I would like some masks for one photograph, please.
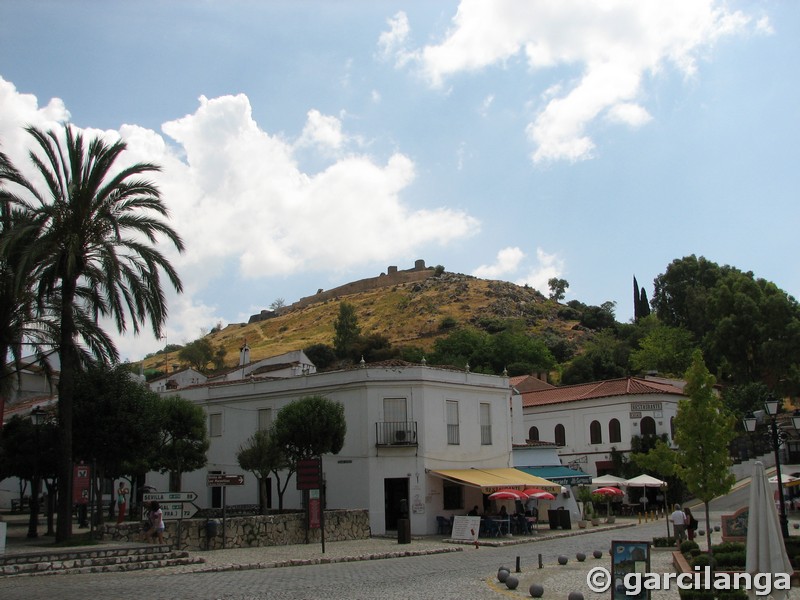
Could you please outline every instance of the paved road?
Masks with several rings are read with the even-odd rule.
[[[505,597],[486,583],[502,564],[514,569],[517,555],[525,573],[537,570],[538,554],[542,554],[545,565],[554,565],[559,553],[573,557],[579,551],[589,554],[594,550],[608,550],[612,539],[649,541],[655,536],[666,535],[664,519],[623,529],[605,530],[540,542],[501,547],[465,547],[463,552],[370,561],[225,572],[171,574],[156,570],[122,573],[12,578],[2,582],[0,593],[3,599],[112,600],[127,598],[145,599],[252,600],[262,599],[291,600],[311,598],[340,599],[429,599],[458,598],[464,600]],[[512,593],[517,597],[527,597],[527,589]]]

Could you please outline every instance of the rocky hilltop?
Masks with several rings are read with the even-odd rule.
[[[532,335],[549,333],[573,339],[582,335],[575,322],[559,318],[560,304],[546,298],[533,288],[444,271],[441,267],[435,269],[427,268],[418,260],[414,269],[399,271],[391,267],[386,274],[348,284],[304,298],[271,314],[263,312],[252,317],[249,323],[232,324],[208,336],[213,345],[222,345],[226,351],[226,361],[230,366],[237,364],[240,348],[245,340],[249,346],[251,361],[318,344],[333,345],[333,324],[338,315],[340,302],[345,301],[354,306],[362,333],[384,335],[395,346],[417,346],[429,351],[437,338],[448,334],[454,325],[484,325],[494,319],[523,319]],[[178,362],[174,353],[165,359],[162,353],[145,360],[145,369]],[[442,323],[448,323],[449,328],[443,328]]]

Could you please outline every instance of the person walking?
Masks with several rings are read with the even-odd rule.
[[[158,502],[156,501],[152,501],[150,507],[150,518],[151,528],[149,532],[152,543],[156,543],[157,539],[159,544],[164,544],[164,536],[165,524],[163,518],[163,513]]]
[[[689,540],[693,541],[695,537],[695,531],[698,526],[698,521],[694,518],[690,508],[683,509],[686,516],[686,533]]]
[[[117,516],[117,524],[121,524],[125,518],[127,502],[127,498],[129,493],[129,489],[125,485],[124,481],[120,481],[117,491],[117,507],[118,511]]]
[[[675,506],[675,510],[671,513],[670,518],[673,524],[675,538],[677,547],[680,547],[680,545],[684,540],[686,529],[687,516],[681,509],[681,505],[677,504]]]

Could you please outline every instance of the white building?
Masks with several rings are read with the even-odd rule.
[[[553,486],[548,482],[512,468],[510,394],[508,378],[390,361],[346,370],[279,379],[254,379],[198,386],[172,391],[204,408],[209,420],[210,445],[207,468],[183,475],[183,491],[197,491],[199,507],[220,506],[220,489],[205,486],[208,473],[244,474],[245,485],[226,487],[226,505],[258,503],[258,486],[252,473],[243,473],[236,460],[236,451],[259,428],[269,428],[277,413],[284,405],[310,395],[320,395],[343,405],[348,429],[341,453],[322,457],[328,508],[368,508],[372,533],[377,534],[396,529],[403,499],[407,502],[412,534],[434,533],[437,529],[437,517],[466,513],[473,505],[483,505],[483,495],[503,486]],[[284,498],[284,507],[300,507],[300,496],[293,477]],[[167,490],[167,476],[150,473],[146,482],[160,490]],[[270,484],[271,504],[278,506],[274,480]]]
[[[623,453],[630,453],[632,436],[666,434],[671,442],[674,436],[674,420],[679,400],[685,396],[681,388],[665,382],[630,377],[619,379],[530,391],[520,393],[524,425],[529,440],[554,442],[558,448],[562,463],[596,476],[612,471],[611,448]]]

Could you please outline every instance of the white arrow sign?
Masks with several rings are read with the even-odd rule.
[[[176,503],[166,503],[161,506],[164,520],[187,519],[192,517],[198,512],[199,508],[192,503],[174,502]]]
[[[151,501],[164,502],[192,502],[197,499],[197,493],[191,491],[186,492],[165,492],[147,493],[143,494],[143,501],[147,502]]]

